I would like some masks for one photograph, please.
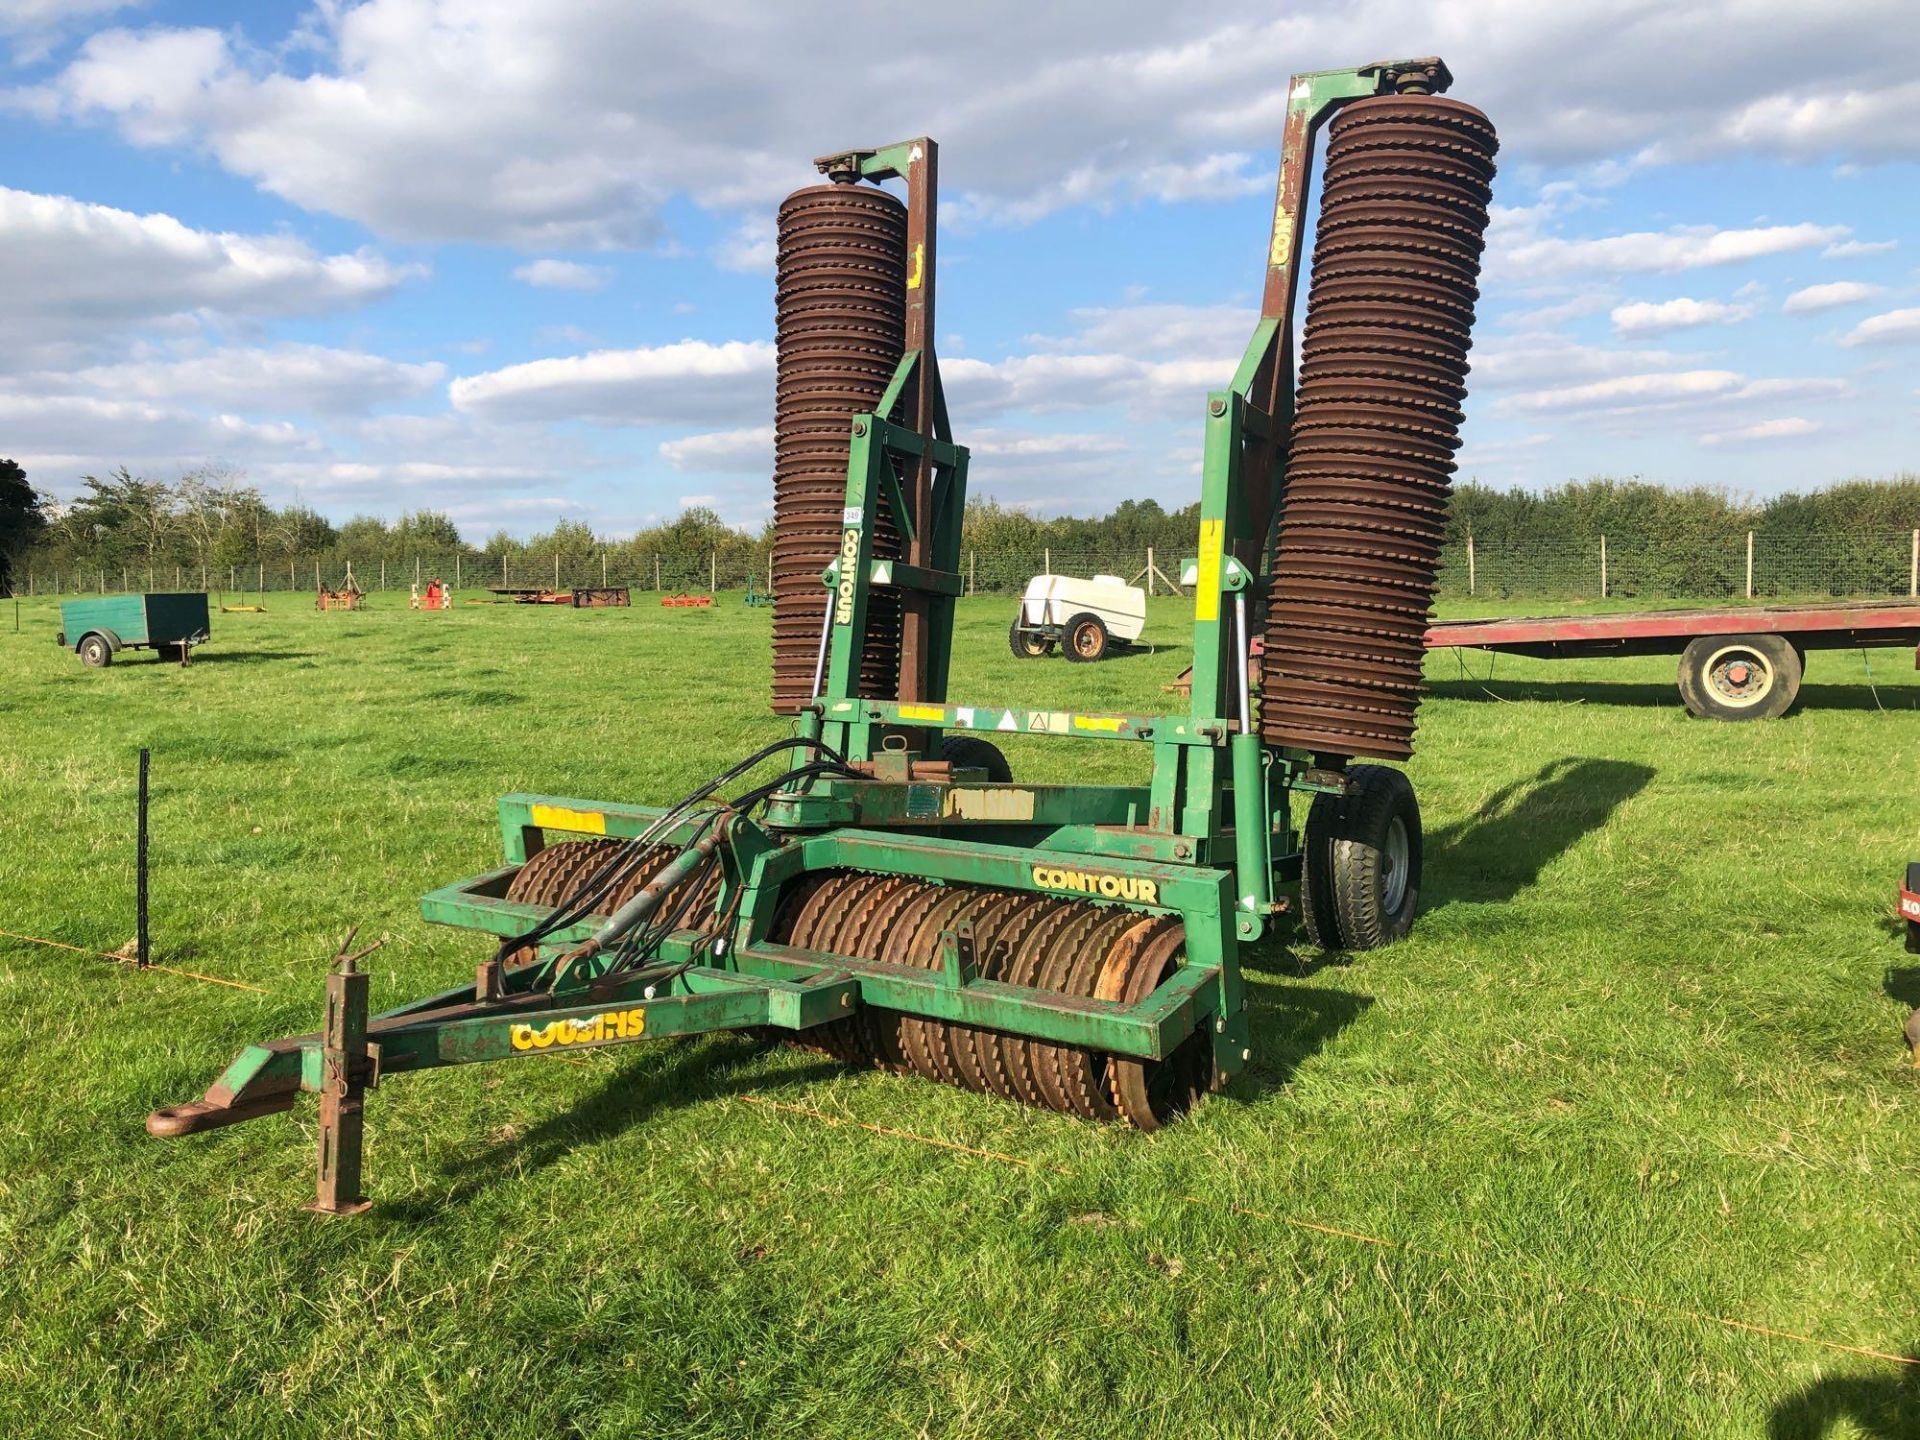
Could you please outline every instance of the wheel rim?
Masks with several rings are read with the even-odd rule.
[[[1766,658],[1745,644],[1731,644],[1714,651],[1708,658],[1703,670],[1706,687],[1718,702],[1737,708],[1747,708],[1761,703],[1775,688],[1775,671]]]
[[[1083,657],[1090,658],[1096,656],[1100,649],[1100,638],[1097,628],[1091,624],[1082,624],[1074,633],[1073,641],[1076,652]]]
[[[1389,823],[1382,851],[1382,907],[1389,915],[1400,909],[1406,897],[1410,846],[1406,824],[1400,816],[1394,816]]]

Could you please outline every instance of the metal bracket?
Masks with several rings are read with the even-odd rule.
[[[939,935],[943,977],[948,986],[955,989],[964,988],[979,977],[971,921],[963,920],[955,927],[942,930]]]
[[[328,977],[323,1036],[319,1142],[315,1200],[305,1207],[310,1212],[332,1215],[362,1214],[372,1204],[361,1191],[364,1133],[364,1091],[379,1080],[380,1062],[378,1048],[367,1043],[369,976],[356,968],[359,961],[383,944],[379,941],[355,953],[351,948],[358,927],[352,927],[342,942]]]

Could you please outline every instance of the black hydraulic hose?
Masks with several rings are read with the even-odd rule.
[[[779,752],[806,748],[821,757],[794,769],[773,782],[751,791],[735,806],[743,812],[800,777],[834,772],[857,774],[840,753],[824,742],[811,737],[798,736],[772,742],[740,761],[667,808],[638,836],[630,838],[560,905],[529,931],[502,940],[495,954],[498,961],[586,918],[643,862],[655,837],[673,826],[701,802]],[[707,827],[703,826],[687,842],[688,846]]]

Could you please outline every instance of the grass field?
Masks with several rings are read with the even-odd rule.
[[[1715,1317],[1910,1357],[1920,1345],[1920,1082],[1898,1039],[1920,977],[1896,940],[1890,893],[1919,844],[1920,687],[1899,652],[1859,654],[1815,655],[1800,710],[1771,725],[1710,725],[1678,708],[1668,661],[1437,661],[1413,766],[1428,832],[1424,915],[1408,943],[1344,960],[1268,946],[1251,957],[1256,1063],[1187,1121],[1151,1138],[726,1037],[396,1078],[369,1099],[372,1214],[349,1222],[309,1218],[313,1109],[168,1144],[142,1132],[150,1108],[195,1097],[242,1044],[315,1026],[326,958],[348,925],[387,941],[372,963],[376,1005],[461,983],[485,946],[419,920],[419,893],[498,862],[493,798],[509,789],[660,802],[784,730],[765,710],[767,614],[726,597],[714,611],[477,609],[316,616],[300,597],[269,596],[270,614],[215,616],[214,640],[188,670],[138,657],[92,673],[52,644],[52,605],[0,606],[0,928],[110,951],[131,935],[135,749],[153,747],[156,959],[265,988],[256,995],[0,938],[0,1434],[13,1435],[1306,1436],[1920,1436],[1920,1369],[1722,1324]],[[1157,709],[1185,645],[1092,668],[1009,657],[1005,600],[963,602],[956,697]],[[1006,747],[1021,778],[1114,780],[1141,774],[1138,747],[1023,740]],[[1153,631],[1184,638],[1177,602],[1155,602]]]

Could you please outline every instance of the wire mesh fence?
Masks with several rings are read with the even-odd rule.
[[[1673,599],[1869,598],[1920,597],[1920,530],[1780,536],[1758,532],[1689,542],[1641,537],[1512,542],[1467,539],[1442,549],[1438,580],[1442,598]],[[354,585],[368,593],[423,590],[433,579],[463,591],[563,590],[618,585],[636,592],[670,594],[771,588],[766,550],[744,545],[733,551],[639,553],[610,549],[570,555],[494,555],[454,552],[382,559],[341,554],[198,566],[128,564],[65,570],[30,564],[14,571],[15,588],[25,596],[167,590],[203,590],[210,593],[297,592]],[[962,548],[959,567],[966,594],[1015,595],[1037,575],[1114,576],[1160,595],[1176,594],[1184,558],[1146,547],[1058,548],[1034,547]]]

